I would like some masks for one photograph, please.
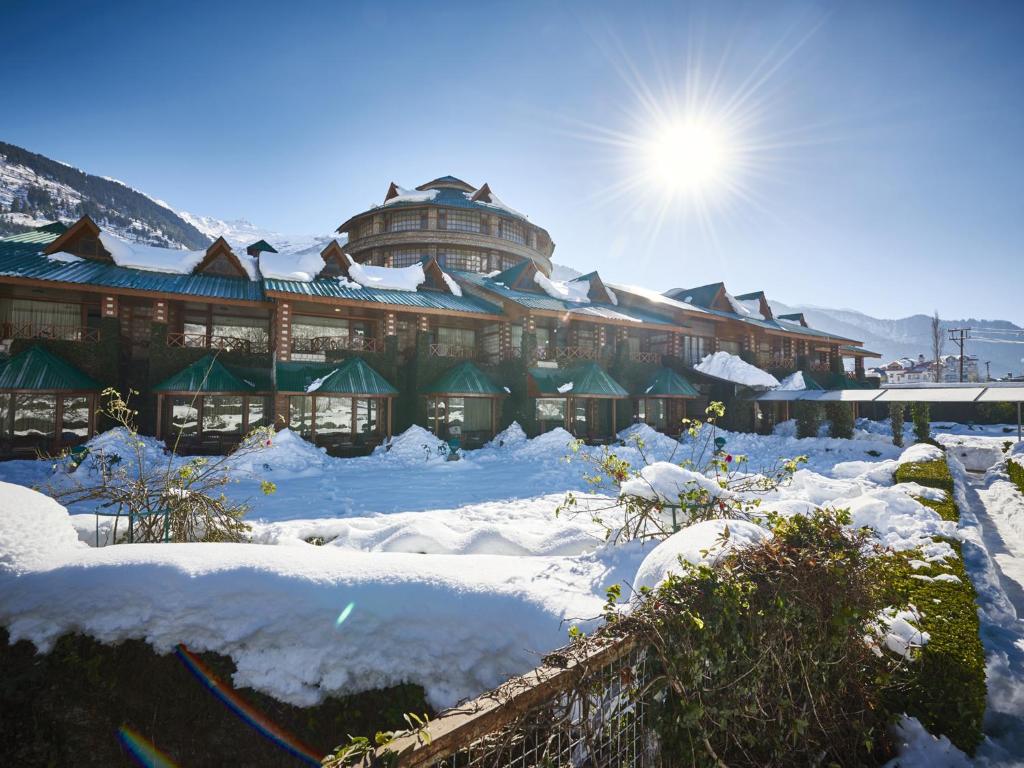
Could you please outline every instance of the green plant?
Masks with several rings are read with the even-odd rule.
[[[830,421],[829,434],[831,438],[851,439],[853,436],[854,424],[853,407],[851,403],[839,402],[830,402],[825,405],[826,417]]]
[[[889,413],[891,430],[893,435],[893,444],[898,447],[904,446],[904,405],[901,403],[891,403],[889,406]]]
[[[930,461],[906,463],[899,466],[894,474],[896,482],[915,482],[921,485],[941,489],[952,495],[954,487],[954,482],[946,462],[943,458]]]
[[[1007,470],[1009,478],[1018,488],[1024,494],[1024,465],[1011,458],[1007,460]]]
[[[797,438],[817,437],[821,423],[822,417],[820,404],[814,402],[797,400],[794,404],[793,409],[796,425],[796,434]]]
[[[929,403],[913,402],[910,407],[915,437],[918,442],[932,442],[930,432],[930,408]]]

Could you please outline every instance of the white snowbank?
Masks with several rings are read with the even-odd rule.
[[[104,247],[111,255],[115,263],[120,266],[152,271],[186,274],[190,274],[206,255],[206,250],[187,250],[164,248],[127,241],[106,232],[101,232],[99,237]],[[250,280],[258,280],[254,259],[247,254],[234,252]]]
[[[259,444],[253,451],[245,450],[230,457],[226,463],[228,468],[242,476],[257,478],[268,478],[277,481],[287,478],[305,478],[321,474],[330,460],[324,448],[319,448],[304,439],[292,430],[285,428],[274,433],[269,439],[269,445]]]
[[[394,437],[374,450],[374,456],[384,456],[389,460],[407,463],[419,463],[444,459],[447,452],[447,444],[425,429],[414,424],[404,432]]]
[[[898,460],[898,464],[915,463],[945,459],[945,454],[941,448],[927,443],[917,443],[904,450]]]
[[[386,206],[398,203],[413,202],[424,202],[432,200],[439,194],[437,189],[422,190],[410,189],[406,189],[396,185],[398,194],[382,204]]]
[[[458,283],[447,273],[442,271],[442,276],[445,283],[453,295],[460,297],[463,295],[462,290]]]
[[[693,565],[712,564],[731,551],[757,544],[772,538],[771,532],[756,524],[741,520],[725,520],[716,519],[701,522],[685,527],[659,544],[646,556],[638,569],[633,582],[633,590],[638,593],[643,587],[654,589],[672,572],[678,572],[681,559]]]
[[[395,268],[359,264],[346,254],[349,261],[349,273],[353,281],[365,287],[381,289],[415,292],[426,280],[422,265],[418,263],[405,267]]]
[[[681,496],[696,490],[703,490],[713,498],[725,497],[729,498],[735,495],[731,491],[724,489],[715,481],[700,473],[669,462],[660,461],[641,468],[638,477],[630,478],[620,485],[620,497],[633,496],[653,500],[658,500],[670,505],[679,505]]]
[[[935,737],[930,734],[918,720],[904,715],[898,724],[894,725],[891,731],[897,743],[899,756],[886,763],[882,768],[969,768],[974,764],[965,754],[952,744],[946,736]]]
[[[496,448],[508,450],[517,450],[523,447],[527,443],[528,438],[525,432],[518,422],[514,421],[508,427],[500,432],[490,441],[486,444],[485,448]]]
[[[322,248],[319,242],[295,252],[263,253],[260,257],[260,268],[262,275],[266,278],[310,282],[322,271],[325,265],[321,253]]]
[[[784,391],[793,391],[804,390],[807,388],[803,373],[802,371],[797,371],[783,379],[780,383],[778,389]]]
[[[695,366],[695,370],[710,376],[746,386],[765,388],[777,388],[780,383],[774,376],[744,361],[739,357],[724,351],[720,351],[706,356],[700,363]]]
[[[53,562],[53,552],[74,551],[86,546],[79,542],[77,534],[69,523],[66,510],[53,499],[26,487],[0,482],[0,574],[20,574],[49,567]]]
[[[974,436],[959,436],[936,434],[936,440],[950,452],[954,453],[969,471],[985,472],[1003,459],[1004,453],[1003,449],[1005,440],[1000,437]]]
[[[556,281],[549,278],[537,270],[534,275],[535,282],[552,298],[583,304],[589,304],[590,300],[588,295],[590,287],[589,283],[585,281]]]

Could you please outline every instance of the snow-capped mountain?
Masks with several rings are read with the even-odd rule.
[[[790,306],[776,301],[770,301],[774,314],[803,312],[810,326],[839,335],[863,341],[866,348],[883,354],[882,361],[870,361],[869,364],[884,363],[902,357],[916,358],[921,354],[931,357],[931,318],[920,314],[898,319],[880,319],[851,309],[833,309],[807,305]],[[1020,374],[1024,368],[1024,343],[1024,332],[1019,337],[1004,333],[994,334],[985,331],[1020,331],[1024,330],[1009,321],[997,320],[979,320],[973,319],[942,320],[943,328],[973,328],[978,336],[1005,336],[1009,341],[1000,343],[969,339],[965,347],[965,354],[978,356],[980,373],[984,374],[986,361],[990,362],[992,377],[1004,377],[1007,373]],[[960,350],[947,340],[944,345],[944,354],[957,354]],[[1018,343],[1010,343],[1015,337]]]
[[[0,142],[0,235],[13,233],[55,221],[70,223],[87,213],[107,231],[130,240],[157,246],[197,249],[206,247],[210,241],[204,233],[180,217],[169,207],[158,204],[150,197],[117,180],[87,173],[65,163],[57,161],[10,144]]]
[[[182,210],[175,210],[178,216],[212,239],[222,237],[234,247],[243,247],[259,240],[265,240],[281,253],[296,253],[315,248],[320,251],[333,239],[337,239],[341,245],[346,242],[345,236],[333,233],[326,233],[313,235],[301,234],[286,234],[262,228],[245,219],[223,220],[215,217],[198,215]]]

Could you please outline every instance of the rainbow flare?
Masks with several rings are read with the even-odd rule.
[[[138,731],[128,726],[122,726],[118,731],[118,739],[139,764],[148,768],[176,768],[176,764]]]
[[[251,706],[228,685],[217,677],[200,659],[183,645],[179,645],[176,650],[177,656],[198,679],[239,717],[266,738],[310,765],[321,766],[322,758],[313,749],[285,731]]]

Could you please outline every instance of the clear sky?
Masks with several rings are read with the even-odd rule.
[[[410,187],[449,172],[493,192],[552,232],[556,262],[598,271],[607,279],[665,289],[723,280],[734,293],[762,289],[779,301],[853,308],[889,318],[937,309],[943,316],[1024,320],[1024,2],[924,2],[502,3],[398,2],[44,2],[0,0],[4,72],[0,138],[101,175],[112,176],[192,213],[250,220],[260,226],[289,233],[328,232],[350,215],[382,200],[389,181]],[[701,190],[680,192],[669,177],[681,158],[660,144],[666,126],[689,125],[695,114],[717,162]]]

